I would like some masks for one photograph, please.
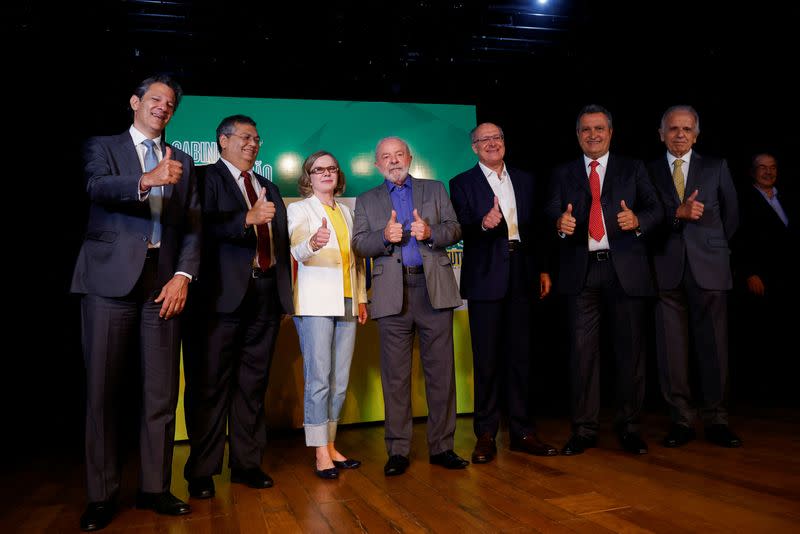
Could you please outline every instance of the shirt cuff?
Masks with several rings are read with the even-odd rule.
[[[174,274],[179,275],[181,275],[186,277],[189,279],[190,283],[193,279],[192,275],[189,274],[185,272],[179,271],[178,271]]]

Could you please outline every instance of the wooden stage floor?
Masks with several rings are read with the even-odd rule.
[[[277,481],[274,488],[260,491],[229,483],[229,472],[215,478],[218,496],[208,501],[190,500],[194,513],[176,519],[132,508],[136,480],[135,467],[127,468],[120,513],[104,532],[146,533],[377,532],[434,532],[449,533],[494,532],[667,532],[800,532],[800,410],[772,411],[766,414],[733,417],[732,427],[744,440],[743,448],[727,450],[699,439],[680,449],[667,449],[657,444],[667,425],[666,417],[648,416],[645,435],[650,447],[649,454],[637,457],[622,452],[607,423],[601,430],[599,447],[579,456],[542,458],[507,451],[507,433],[499,435],[499,457],[491,464],[473,465],[462,471],[450,471],[428,464],[424,423],[415,424],[411,467],[403,476],[386,478],[382,471],[385,458],[382,426],[343,427],[337,443],[341,451],[364,461],[360,469],[343,472],[339,481],[320,481],[312,471],[313,453],[304,447],[300,431],[272,439],[262,467]],[[83,472],[77,453],[68,461],[51,459],[3,475],[0,532],[78,532],[78,520],[84,506]],[[570,431],[567,419],[540,420],[540,437],[561,448]],[[189,495],[181,473],[189,448],[184,443],[176,446],[172,491],[185,500]],[[455,451],[468,459],[474,443],[470,417],[459,417]]]

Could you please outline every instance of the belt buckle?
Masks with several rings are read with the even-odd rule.
[[[609,258],[609,252],[604,250],[605,251],[596,251],[595,253],[597,262],[598,261],[607,261]]]
[[[252,269],[251,267],[251,276],[253,279],[257,279],[261,277],[262,272],[257,268],[253,267]]]

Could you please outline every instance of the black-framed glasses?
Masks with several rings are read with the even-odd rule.
[[[473,140],[473,144],[487,144],[492,141],[497,142],[504,141],[504,134],[497,134],[495,135],[482,137]]]
[[[246,145],[251,141],[255,142],[259,147],[263,145],[263,139],[257,136],[253,136],[249,134],[244,134],[232,133],[226,135],[231,136],[235,136],[240,138]]]
[[[322,175],[326,173],[326,172],[331,174],[338,173],[339,168],[335,166],[329,166],[327,167],[316,167],[310,170],[310,174]]]

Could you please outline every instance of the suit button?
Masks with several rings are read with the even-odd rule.
[[[148,242],[148,237],[146,236],[142,236],[142,240],[146,242],[147,240]]]
[[[397,259],[396,261],[397,263],[401,263],[401,259]]]

